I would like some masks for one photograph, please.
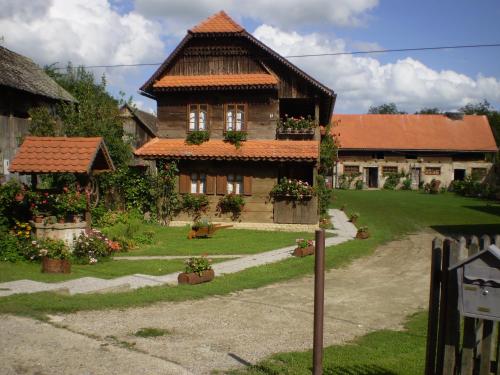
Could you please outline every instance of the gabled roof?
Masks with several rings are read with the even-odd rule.
[[[220,140],[210,140],[199,145],[187,145],[184,139],[165,139],[155,138],[144,145],[135,151],[135,155],[147,158],[167,157],[185,159],[212,159],[227,160],[231,159],[244,160],[274,160],[307,161],[316,161],[319,154],[319,141],[268,140],[250,140],[243,142],[240,148],[236,148],[233,144]]]
[[[189,30],[192,33],[237,33],[241,32],[245,29],[239,25],[227,15],[224,11],[220,11],[204,20]]]
[[[359,115],[351,114],[334,114],[333,119],[332,134],[338,137],[340,149],[361,150],[405,150],[479,152],[496,152],[498,149],[486,116],[466,115],[454,119],[443,114],[431,115],[397,115],[363,114]]]
[[[162,78],[166,70],[191,39],[198,37],[213,36],[221,35],[222,36],[228,35],[239,36],[249,41],[254,45],[281,63],[325,94],[331,98],[331,107],[336,96],[334,92],[329,88],[310,76],[306,73],[273,50],[258,40],[230,18],[225,12],[221,11],[205,20],[190,30],[188,30],[188,33],[163,63],[150,78],[150,79],[141,86],[140,91],[147,96],[152,96],[150,92],[152,91],[155,82]]]
[[[92,171],[109,171],[114,170],[114,166],[102,137],[40,137],[28,136],[25,139],[18,152],[14,158],[9,169],[10,172],[25,173],[84,173],[88,174]]]
[[[236,88],[242,86],[248,88],[272,88],[276,86],[278,81],[275,77],[269,74],[261,73],[259,74],[235,74],[213,75],[176,76],[165,76],[153,84],[154,88],[168,89],[183,88],[198,88],[198,89],[219,87],[230,88]]]
[[[133,107],[126,103],[120,108],[122,109],[127,108],[132,115],[150,132],[152,136],[157,136],[157,117],[152,114]]]
[[[30,59],[0,46],[0,86],[5,86],[32,94],[41,96],[52,99],[70,102],[76,102],[75,98],[60,86],[37,65]]]

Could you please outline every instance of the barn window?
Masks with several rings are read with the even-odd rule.
[[[349,175],[359,174],[359,166],[357,165],[345,165],[344,168],[344,174]]]
[[[392,174],[397,174],[398,172],[398,167],[396,166],[383,166],[382,168],[382,172],[384,176]]]
[[[428,175],[440,175],[441,173],[441,167],[426,167],[425,170],[425,174]]]
[[[204,104],[190,104],[189,107],[188,125],[189,131],[206,130],[208,126],[208,105]]]
[[[225,128],[226,131],[241,131],[245,130],[245,104],[226,104]]]

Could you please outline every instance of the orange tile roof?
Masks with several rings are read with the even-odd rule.
[[[39,137],[27,136],[13,160],[9,169],[10,172],[27,173],[53,173],[57,172],[80,173],[89,173],[94,168],[101,170],[113,170],[114,166],[110,158],[102,137]],[[99,156],[99,161],[95,161]]]
[[[319,141],[269,140],[250,140],[243,142],[241,147],[237,149],[233,144],[220,140],[210,140],[199,145],[187,145],[184,139],[165,139],[157,138],[150,141],[134,152],[138,156],[154,158],[157,157],[167,157],[195,159],[229,159],[266,160],[280,160],[313,161],[317,159],[319,154]]]
[[[332,133],[338,136],[341,149],[401,150],[466,151],[496,152],[498,149],[486,116],[465,115],[462,119],[452,119],[445,115],[390,115],[368,114],[359,115],[349,114],[336,114],[332,120],[334,125],[338,122],[338,126],[332,126]]]
[[[173,88],[202,87],[251,86],[272,86],[278,83],[277,79],[273,76],[269,74],[237,74],[215,75],[174,76],[164,76],[153,84],[153,88]]]
[[[197,25],[188,31],[195,33],[237,33],[242,31],[245,29],[239,25],[232,19],[223,11],[221,11],[204,20]]]

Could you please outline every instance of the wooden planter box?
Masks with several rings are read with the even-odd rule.
[[[301,248],[297,247],[293,252],[293,255],[297,257],[302,257],[310,255],[313,255],[315,252],[315,247],[313,246],[307,246],[309,247]]]
[[[370,236],[369,232],[357,232],[356,237],[356,238],[361,239],[366,239],[370,237]]]
[[[213,269],[209,270],[202,271],[201,277],[199,274],[195,273],[180,273],[178,276],[178,284],[187,284],[192,285],[201,283],[208,282],[214,279],[215,275],[215,274]]]
[[[71,263],[67,260],[56,259],[52,259],[45,257],[43,258],[42,259],[42,272],[45,273],[71,273]]]
[[[276,198],[274,202],[274,222],[282,224],[317,224],[319,220],[317,201],[317,197],[314,196],[309,199],[300,201],[296,201],[284,198]]]

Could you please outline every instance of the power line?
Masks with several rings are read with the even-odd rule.
[[[490,44],[482,44],[462,45],[444,46],[428,47],[406,48],[372,50],[361,51],[343,52],[328,53],[294,55],[282,56],[286,58],[297,58],[318,57],[365,54],[386,53],[418,51],[431,51],[435,50],[458,49],[483,48],[500,47],[500,43],[494,43]],[[82,67],[86,69],[103,68],[139,67],[144,66],[158,66],[162,64],[162,62],[158,63],[145,63],[123,64],[96,65],[80,66],[75,66],[76,69]],[[62,68],[52,68],[56,70],[63,70],[68,68],[66,67]]]

